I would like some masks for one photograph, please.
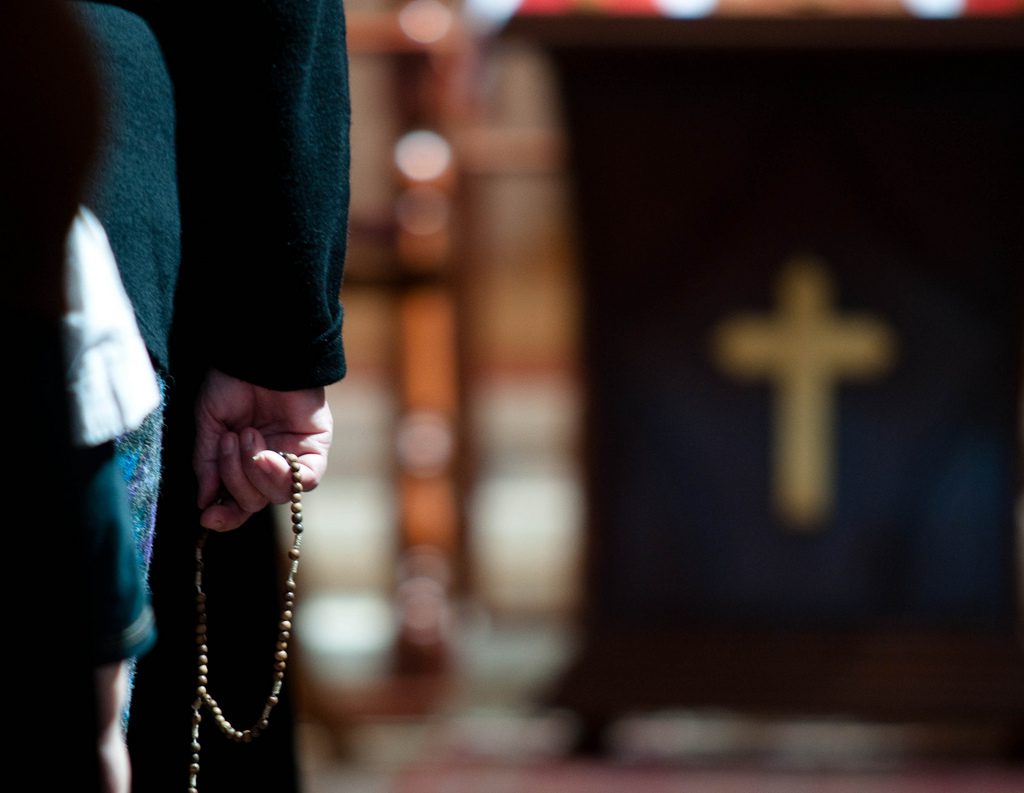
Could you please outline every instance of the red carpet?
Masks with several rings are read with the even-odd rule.
[[[1024,769],[1007,769],[988,767],[933,769],[892,772],[833,772],[829,773],[759,770],[718,770],[619,766],[595,763],[572,762],[493,766],[485,765],[417,765],[409,768],[400,775],[389,793],[1024,793]]]

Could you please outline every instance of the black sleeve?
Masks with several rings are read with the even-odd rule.
[[[179,351],[249,382],[283,391],[331,383],[344,377],[345,366],[341,340],[342,310],[339,298],[347,239],[349,191],[349,135],[350,113],[344,17],[341,0],[223,0],[215,3],[178,1],[162,4],[152,19],[174,81],[178,119],[178,148],[182,218],[182,258],[175,332]]]

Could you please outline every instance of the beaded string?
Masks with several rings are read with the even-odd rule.
[[[291,513],[293,544],[288,553],[291,564],[286,584],[274,659],[274,671],[271,692],[266,699],[262,713],[255,723],[247,729],[238,730],[226,718],[217,702],[209,692],[209,649],[207,638],[206,594],[203,589],[203,552],[208,534],[206,530],[202,531],[196,545],[196,570],[195,575],[197,620],[196,633],[197,657],[197,677],[196,698],[192,704],[191,759],[188,793],[198,793],[198,776],[200,768],[200,753],[199,730],[204,706],[208,708],[221,732],[235,743],[249,743],[268,727],[271,711],[278,704],[288,658],[287,648],[291,636],[295,591],[295,577],[298,569],[303,528],[302,519],[302,494],[301,473],[297,456],[291,453],[278,452],[289,464],[292,476]]]

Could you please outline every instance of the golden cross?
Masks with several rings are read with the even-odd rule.
[[[768,378],[776,384],[773,419],[773,499],[780,516],[797,531],[813,531],[830,512],[832,504],[834,391],[840,378],[866,379],[883,373],[895,359],[894,336],[881,321],[862,314],[835,315],[832,311],[832,290],[827,272],[815,258],[798,258],[789,263],[779,277],[777,317],[742,315],[723,321],[713,332],[713,354],[720,368],[742,379]]]

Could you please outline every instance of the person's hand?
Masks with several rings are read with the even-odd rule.
[[[325,472],[333,430],[333,421],[323,388],[288,391],[277,391],[253,385],[211,369],[201,389],[196,408],[197,430],[193,463],[198,482],[198,503],[201,525],[211,530],[224,531],[238,528],[253,514],[271,503],[281,504],[291,500],[292,474],[288,462],[276,452],[291,452],[298,456],[303,490],[311,490],[317,486]]]

